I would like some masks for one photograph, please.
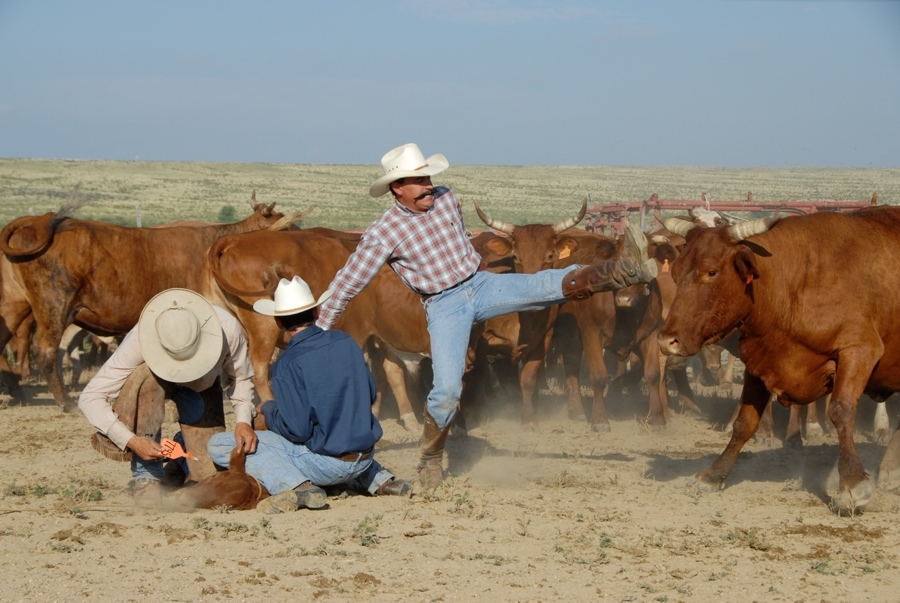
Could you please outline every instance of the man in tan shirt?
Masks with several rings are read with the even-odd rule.
[[[224,431],[223,392],[230,398],[236,417],[235,437],[237,445],[250,454],[256,450],[257,436],[252,428],[253,406],[253,371],[248,357],[246,340],[239,322],[224,309],[212,305],[197,293],[183,289],[169,289],[152,298],[143,310],[137,326],[128,333],[116,351],[86,386],[79,398],[79,407],[91,425],[121,451],[123,460],[130,457],[135,486],[135,503],[141,506],[155,506],[160,503],[160,482],[163,477],[164,448],[160,444],[164,399],[175,401],[187,450],[198,458],[188,461],[190,479],[197,481],[216,472],[205,446],[212,434]],[[138,412],[133,409],[139,404],[150,406]]]

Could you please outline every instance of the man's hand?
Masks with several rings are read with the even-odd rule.
[[[258,437],[251,425],[241,422],[236,423],[234,434],[236,445],[240,450],[246,453],[254,453],[257,447]]]
[[[146,461],[155,460],[164,458],[165,452],[162,446],[154,440],[148,437],[136,435],[129,439],[127,446],[130,449],[142,459]]]

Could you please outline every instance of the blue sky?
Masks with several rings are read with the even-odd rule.
[[[502,165],[771,166],[900,167],[900,2],[680,1],[483,0],[275,1],[0,0],[0,157],[375,164],[388,148],[416,141],[426,154],[443,152],[452,163]]]

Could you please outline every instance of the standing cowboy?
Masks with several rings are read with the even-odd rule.
[[[471,324],[503,314],[542,308],[574,299],[583,299],[594,293],[652,281],[658,271],[655,262],[647,256],[647,240],[638,227],[629,224],[626,230],[626,244],[619,259],[582,267],[540,271],[535,274],[496,274],[479,270],[482,259],[469,241],[459,201],[449,188],[433,186],[431,177],[450,167],[444,155],[435,154],[426,159],[416,144],[406,144],[390,151],[380,160],[384,173],[368,191],[373,198],[391,191],[395,203],[367,228],[358,247],[329,286],[334,295],[322,306],[317,324],[324,329],[330,328],[351,299],[371,281],[382,265],[387,262],[410,288],[421,294],[426,313],[435,379],[427,399],[419,469],[421,485],[431,489],[443,480],[442,458],[447,435],[458,407]]]

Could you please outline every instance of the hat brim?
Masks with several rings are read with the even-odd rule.
[[[270,299],[261,299],[254,302],[253,307],[254,311],[261,314],[271,316],[286,316],[300,313],[316,307],[328,300],[332,296],[333,292],[329,289],[324,292],[314,303],[294,308],[283,310],[276,310],[274,300]]]
[[[370,196],[377,198],[387,193],[390,189],[391,183],[402,178],[424,176],[432,176],[442,172],[449,167],[449,163],[443,154],[435,154],[426,159],[426,165],[416,170],[401,170],[392,172],[381,177],[372,185],[369,192]]]
[[[153,373],[164,380],[175,383],[187,383],[203,377],[214,367],[222,354],[224,343],[224,337],[220,322],[213,307],[205,298],[193,291],[175,288],[163,291],[155,296],[145,306],[138,321],[138,334],[141,351],[145,362]],[[159,342],[155,325],[157,317],[164,311],[173,307],[188,308],[197,318],[201,326],[200,342],[196,351],[191,357],[185,360],[177,360],[171,357]]]

